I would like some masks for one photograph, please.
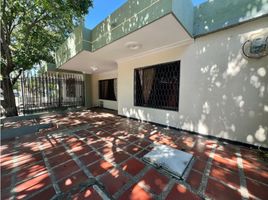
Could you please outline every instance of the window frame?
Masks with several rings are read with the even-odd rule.
[[[117,78],[113,78],[109,79],[104,79],[98,80],[98,96],[99,100],[104,100],[113,101],[117,101],[117,97],[115,91],[115,87],[114,89],[115,85],[115,81],[117,81]],[[109,80],[110,81],[113,80],[113,87],[114,97],[115,97],[114,99],[102,98],[101,97],[101,91],[100,93],[101,88],[100,85],[101,87],[101,82],[108,81],[109,84]]]
[[[174,61],[162,63],[147,66],[136,68],[134,70],[134,83],[133,87],[134,91],[134,106],[137,107],[149,108],[161,110],[174,111],[176,112],[179,111],[180,97],[180,88],[181,70],[181,60],[178,60]],[[137,104],[136,93],[137,93],[136,89],[137,83],[136,84],[137,76],[137,72],[140,70],[155,68],[160,68],[165,66],[163,65],[167,65],[172,63],[176,63],[180,66],[177,67],[179,68],[178,71],[179,76],[178,77],[178,81],[177,85],[178,89],[177,94],[178,92],[178,100],[176,108],[160,107],[151,106],[147,105],[139,105]]]
[[[67,78],[65,82],[66,86],[66,97],[69,98],[76,98],[76,79],[74,78],[68,78],[68,80]]]

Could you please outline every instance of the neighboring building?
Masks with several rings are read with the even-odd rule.
[[[196,7],[193,6],[191,0],[160,0],[144,1],[130,0],[92,30],[88,30],[81,25],[56,52],[56,63],[58,68],[62,69],[79,71],[88,74],[86,79],[88,91],[86,98],[89,107],[101,105],[106,108],[117,110],[120,115],[157,123],[199,133],[205,135],[210,135],[235,141],[268,147],[268,58],[267,54],[268,20],[268,0],[211,0]]]

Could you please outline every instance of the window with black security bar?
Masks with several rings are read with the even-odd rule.
[[[66,81],[66,96],[69,97],[75,97],[76,93],[76,82],[74,81],[77,81],[73,78],[68,78]]]
[[[134,88],[135,93],[134,96],[134,100],[135,106],[139,106],[146,107],[161,109],[178,111],[179,107],[179,92],[180,70],[180,61],[174,61],[176,62],[165,63],[147,67],[135,69],[134,76],[135,83]]]
[[[99,80],[99,99],[108,100],[116,101],[116,79],[109,79],[105,80]]]

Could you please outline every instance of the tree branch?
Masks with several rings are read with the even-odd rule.
[[[19,69],[19,72],[17,76],[13,78],[11,83],[12,85],[13,86],[16,82],[22,73],[23,71],[23,69]]]

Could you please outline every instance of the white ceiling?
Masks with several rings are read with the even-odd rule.
[[[116,41],[99,49],[95,52],[83,51],[78,54],[61,66],[60,69],[73,70],[82,72],[87,73],[99,73],[116,69],[117,67],[117,62],[121,61],[146,54],[163,49],[168,47],[191,42],[193,40],[180,24],[175,18],[172,14],[166,16]],[[126,43],[134,41],[140,43],[142,48],[135,50],[131,50],[126,47]],[[92,70],[93,67],[96,70]]]

